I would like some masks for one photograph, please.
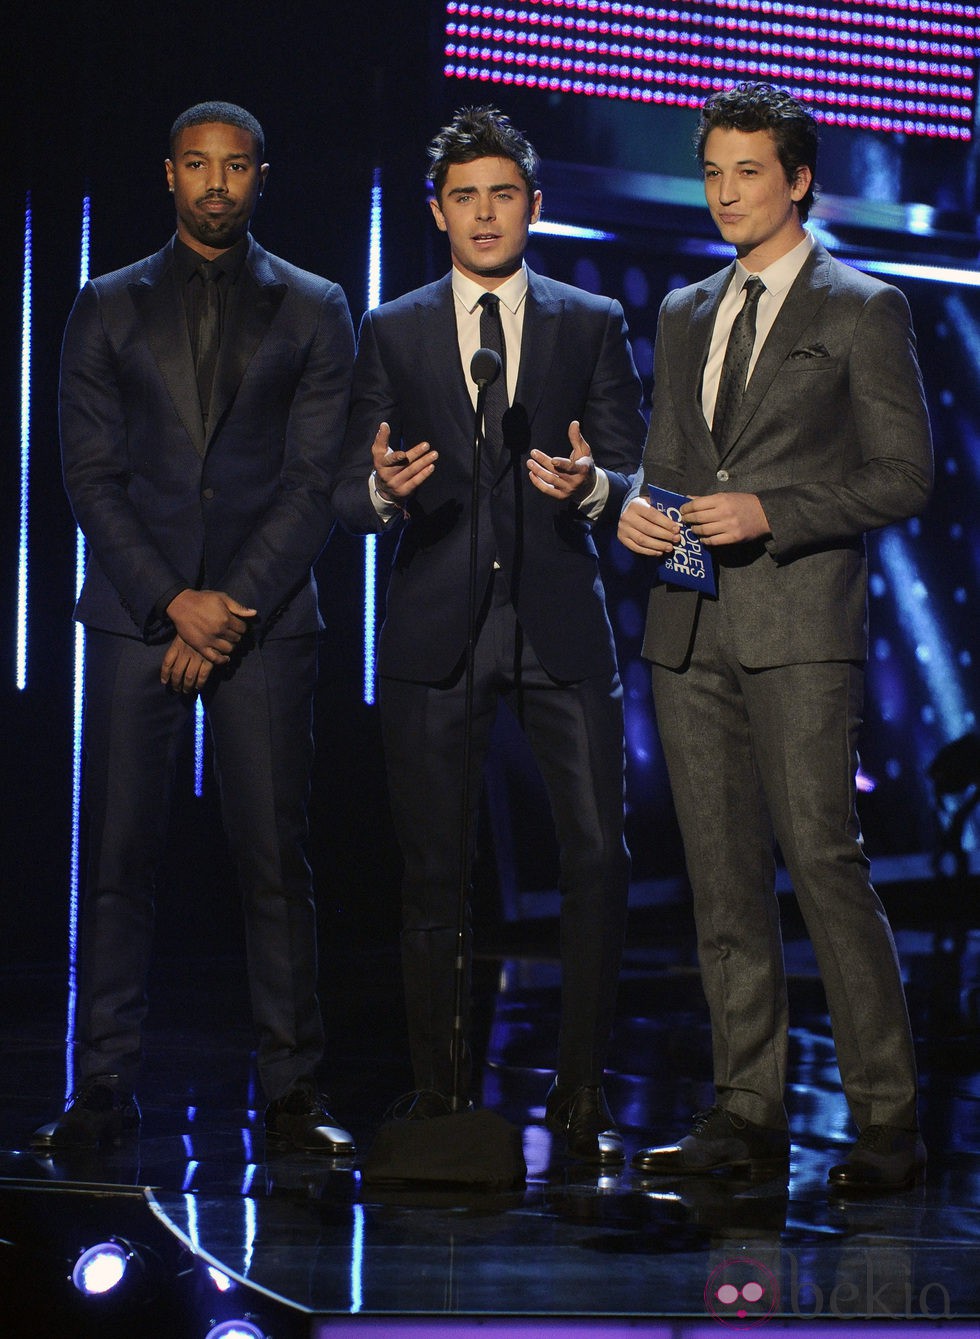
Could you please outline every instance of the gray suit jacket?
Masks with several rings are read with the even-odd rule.
[[[928,498],[932,482],[931,436],[907,300],[899,290],[845,266],[817,244],[791,289],[763,347],[745,393],[730,445],[721,459],[701,410],[700,388],[716,311],[733,268],[666,296],[659,315],[652,414],[642,466],[626,502],[649,482],[691,496],[733,491],[758,494],[770,522],[772,538],[718,550],[720,592],[738,659],[748,668],[837,660],[863,660],[867,650],[865,532],[916,514]],[[650,593],[643,656],[673,669],[683,665],[691,646],[699,593],[660,583]]]

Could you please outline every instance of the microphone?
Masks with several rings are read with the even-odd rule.
[[[473,356],[470,366],[470,374],[472,379],[481,391],[494,382],[502,370],[502,362],[499,354],[494,350],[486,348],[479,348]]]

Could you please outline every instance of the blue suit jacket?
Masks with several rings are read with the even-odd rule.
[[[617,517],[642,447],[646,427],[640,410],[641,392],[620,303],[529,273],[519,372],[509,423],[519,466],[498,468],[484,455],[478,519],[478,571],[485,588],[496,556],[514,593],[518,615],[533,648],[548,673],[567,681],[609,672],[615,665],[615,650],[589,521],[573,506],[557,503],[530,485],[524,460],[533,447],[555,456],[569,455],[568,426],[576,418],[611,487],[601,520]],[[467,585],[474,448],[474,412],[459,352],[450,275],[365,314],[361,325],[350,423],[333,504],[347,528],[363,533],[384,529],[370,499],[371,443],[382,420],[391,424],[393,447],[427,441],[440,455],[434,472],[411,498],[394,561],[379,649],[381,675],[434,683],[451,674],[463,655],[467,638]]]
[[[327,539],[331,522],[328,495],[347,417],[354,334],[346,300],[339,286],[295,267],[268,253],[251,238],[236,297],[235,338],[224,339],[214,381],[209,435],[204,435],[184,309],[173,275],[173,243],[134,265],[88,282],[80,291],[67,324],[61,365],[60,414],[64,479],[73,511],[89,545],[89,560],[75,617],[93,628],[152,641],[169,639],[174,629],[154,612],[158,601],[177,585],[221,589],[258,612],[257,635],[290,636],[317,630],[319,617],[311,565]]]

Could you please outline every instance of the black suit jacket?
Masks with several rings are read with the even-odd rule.
[[[517,465],[498,467],[485,455],[478,517],[479,572],[486,583],[496,556],[512,589],[519,618],[542,665],[554,676],[567,681],[609,672],[615,665],[615,650],[589,521],[572,505],[556,503],[531,485],[524,462],[532,447],[557,457],[569,455],[568,426],[576,418],[611,487],[601,520],[617,518],[641,449],[646,427],[640,409],[641,395],[620,303],[529,273],[518,380],[508,426]],[[371,443],[382,420],[391,424],[393,447],[427,441],[440,453],[434,473],[411,498],[393,566],[379,648],[381,675],[434,683],[450,675],[463,657],[467,636],[467,583],[474,446],[474,412],[459,353],[451,276],[366,313],[361,325],[350,423],[333,502],[340,520],[357,533],[384,529],[370,499]]]
[[[64,479],[73,511],[89,545],[89,561],[75,616],[93,628],[148,640],[168,640],[174,629],[156,615],[156,604],[177,585],[221,589],[258,612],[256,634],[282,637],[314,632],[320,624],[311,565],[326,541],[331,519],[328,496],[346,421],[353,354],[353,330],[346,300],[339,286],[270,255],[252,239],[239,280],[234,331],[223,341],[215,378],[208,437],[204,436],[184,309],[173,275],[173,243],[134,265],[88,282],[80,291],[68,320],[62,355],[60,411]]]

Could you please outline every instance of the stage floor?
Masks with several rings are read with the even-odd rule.
[[[483,1102],[521,1130],[528,1169],[527,1186],[511,1192],[377,1191],[362,1184],[359,1162],[265,1153],[243,981],[235,957],[158,962],[147,1044],[142,1138],[131,1147],[89,1158],[50,1160],[29,1153],[29,1131],[54,1112],[63,1083],[64,988],[57,970],[8,969],[0,975],[0,1336],[167,1335],[200,1339],[222,1318],[250,1318],[259,1334],[273,1336],[566,1333],[706,1336],[725,1328],[852,1328],[892,1335],[932,1328],[975,1336],[980,1318],[980,934],[972,925],[977,889],[966,902],[943,885],[881,889],[896,926],[922,1068],[922,1125],[931,1156],[926,1184],[911,1193],[840,1201],[829,1197],[825,1174],[853,1136],[839,1086],[823,998],[808,947],[787,905],[787,964],[791,979],[792,1166],[788,1182],[739,1183],[717,1178],[648,1180],[630,1171],[601,1175],[565,1160],[541,1122],[556,1031],[558,981],[552,924],[512,927],[498,955],[482,957],[477,970],[477,1023],[485,1044]],[[632,920],[607,1092],[632,1150],[683,1134],[693,1111],[709,1104],[709,1041],[687,909],[671,905],[638,910]],[[362,937],[324,959],[324,1000],[332,1041],[331,1107],[367,1152],[387,1104],[408,1086],[396,959],[391,948]],[[122,1238],[147,1260],[142,1294],[83,1302],[66,1281],[77,1252],[110,1235]],[[204,1266],[220,1270],[215,1288]]]

